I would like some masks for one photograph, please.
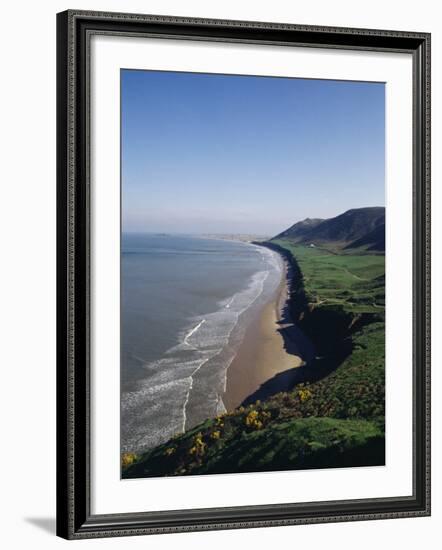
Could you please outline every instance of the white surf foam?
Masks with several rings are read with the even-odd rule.
[[[190,346],[189,339],[202,325],[205,321],[205,319],[202,319],[195,327],[190,330],[190,331],[185,337],[183,341],[184,344]]]
[[[279,255],[272,251],[252,244],[262,256],[266,268],[254,274],[245,288],[219,304],[219,309],[201,318],[190,320],[189,326],[183,333],[178,344],[168,350],[163,358],[144,365],[146,377],[137,390],[123,394],[121,411],[122,417],[122,450],[139,452],[158,445],[168,440],[174,435],[192,427],[188,423],[187,411],[194,387],[195,376],[203,376],[205,367],[226,347],[241,315],[259,299],[271,274],[272,274],[269,292],[279,284],[281,265],[278,261]],[[225,389],[227,369],[235,354],[226,354],[230,359],[219,366],[218,387],[210,390],[216,396],[202,408],[202,418],[197,418],[193,410],[192,421],[193,425],[204,420],[209,415],[215,416],[224,410],[222,395]]]

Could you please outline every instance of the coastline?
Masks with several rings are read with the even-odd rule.
[[[286,259],[280,253],[283,263],[283,269],[280,283],[268,302],[258,311],[247,328],[236,354],[227,371],[226,378],[226,388],[222,399],[226,410],[230,411],[239,406],[249,397],[261,390],[264,384],[272,381],[271,389],[273,393],[287,390],[293,378],[294,371],[305,364],[304,357],[311,355],[311,345],[292,322],[289,312],[290,289],[292,280],[292,270]]]
[[[375,310],[370,297],[366,302],[365,318],[344,303],[341,309],[324,307],[321,303],[311,309],[306,301],[312,288],[303,286],[311,281],[301,270],[308,261],[300,254],[303,265],[287,246],[288,254],[282,246],[280,254],[286,261],[284,271],[279,270],[273,281],[272,289],[244,321],[244,331],[231,341],[231,350],[239,350],[232,369],[223,380],[227,386],[225,396],[228,415],[206,419],[196,427],[139,456],[121,472],[123,478],[153,477],[179,475],[221,474],[264,471],[300,470],[385,465],[385,317]],[[281,357],[281,349],[294,360],[304,358],[305,366],[291,366],[287,369],[274,361]],[[259,362],[265,347],[265,336],[276,344],[280,335],[279,348],[267,346],[268,363]],[[366,391],[358,401],[353,398],[360,387],[363,379]],[[312,384],[308,389],[295,388],[301,382]],[[309,453],[305,452],[304,441],[318,443],[309,447]],[[278,244],[264,243],[265,247],[278,251]],[[368,285],[380,277],[375,271]],[[278,364],[279,368],[269,369],[268,364]],[[367,256],[354,255],[357,261]],[[350,268],[355,262],[350,255]],[[377,268],[382,272],[383,262]]]

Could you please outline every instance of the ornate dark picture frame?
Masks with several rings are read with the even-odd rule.
[[[255,22],[214,20],[68,10],[57,15],[57,232],[57,313],[58,317],[57,340],[57,535],[69,539],[164,533],[181,531],[222,529],[423,516],[430,515],[430,34],[422,33],[293,25]],[[413,191],[414,272],[413,295],[414,321],[413,496],[340,501],[149,512],[92,515],[90,507],[90,365],[89,220],[91,215],[89,203],[89,42],[93,34],[161,37],[170,39],[232,42],[408,53],[413,55]]]

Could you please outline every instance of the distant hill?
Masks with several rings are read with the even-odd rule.
[[[374,251],[385,251],[385,223],[378,226],[375,229],[359,239],[353,242],[346,246],[347,249],[363,247],[364,246],[367,250]]]
[[[286,239],[296,243],[302,243],[318,245],[330,243],[341,248],[353,248],[365,246],[367,250],[380,251],[385,250],[385,207],[368,207],[367,208],[351,209],[340,215],[326,220],[308,218],[295,224],[275,237],[273,239]]]
[[[304,237],[308,236],[309,232],[325,220],[316,218],[315,219],[307,218],[305,220],[298,222],[275,237],[273,238],[288,238],[294,240],[301,241]]]

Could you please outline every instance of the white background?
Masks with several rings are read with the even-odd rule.
[[[54,537],[55,471],[55,12],[71,7],[76,8],[275,21],[294,23],[430,31],[433,36],[433,281],[442,281],[441,202],[441,159],[435,152],[442,151],[440,99],[442,95],[442,32],[436,0],[390,2],[371,0],[370,5],[349,0],[316,0],[292,3],[281,0],[267,0],[208,2],[194,0],[130,1],[81,2],[77,0],[74,5],[59,1],[42,3],[21,2],[17,7],[2,7],[2,49],[1,119],[2,138],[2,195],[0,216],[2,243],[1,295],[0,304],[2,315],[2,391],[0,401],[2,460],[0,494],[1,502],[2,546],[6,548],[56,548],[69,544],[91,547],[134,548],[205,547],[217,548],[250,546],[255,548],[284,547],[359,549],[385,548],[393,544],[404,550],[424,546],[437,549],[442,532],[442,489],[440,472],[442,461],[441,357],[440,334],[442,328],[441,285],[433,285],[433,516],[428,518],[172,535],[69,543]]]

